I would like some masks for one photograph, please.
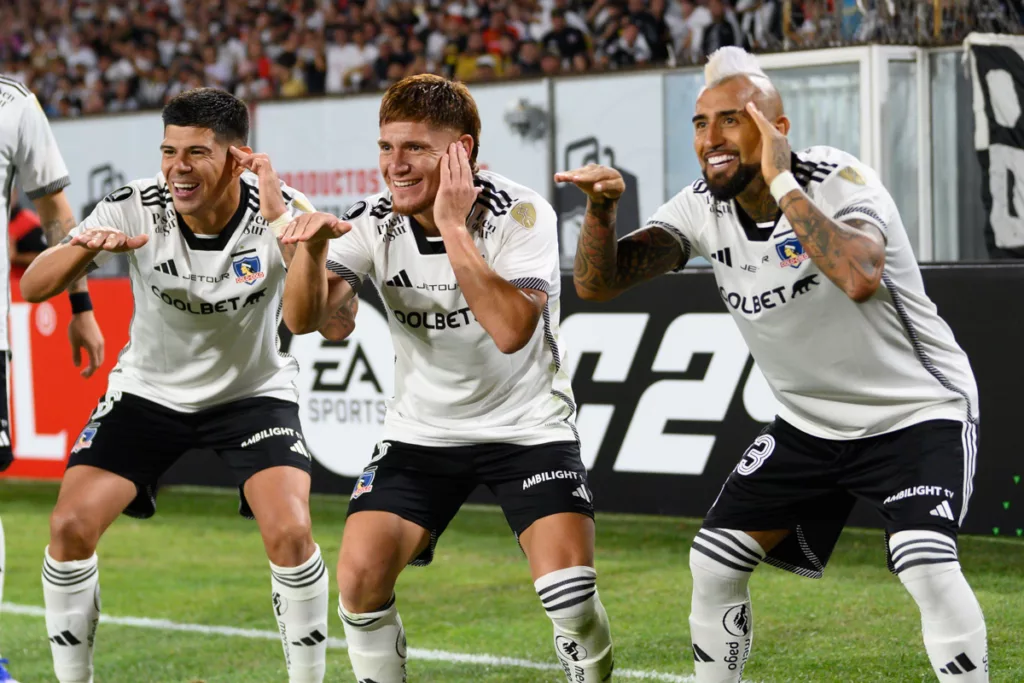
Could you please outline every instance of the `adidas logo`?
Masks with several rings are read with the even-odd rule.
[[[958,675],[970,672],[977,668],[975,664],[970,660],[966,653],[962,653],[956,656],[955,660],[948,663],[942,668],[940,668],[940,672],[945,674]]]
[[[291,645],[298,646],[314,646],[323,642],[326,638],[318,630],[314,630],[306,637],[304,637],[297,641],[291,641]]]
[[[572,492],[573,496],[581,498],[588,502],[592,502],[592,498],[586,489],[585,485],[581,485],[577,489]]]
[[[732,264],[730,248],[726,248],[716,252],[711,255],[713,259],[718,261],[724,264],[728,267],[732,267]]]
[[[954,521],[955,519],[950,506],[948,500],[943,501],[943,502],[930,512],[930,515],[939,517]]]
[[[290,450],[299,454],[307,458],[307,459],[311,459],[311,455],[304,445],[302,441],[298,439],[290,448]]]
[[[385,286],[402,287],[413,287],[412,283],[407,274],[405,269],[402,269],[395,277],[385,282]]]
[[[166,261],[155,266],[154,270],[167,274],[175,276],[178,276],[178,273],[174,263],[173,259],[171,259]]]
[[[11,445],[10,439],[8,434],[6,430],[0,430],[0,447],[10,447]]]
[[[49,637],[49,641],[61,646],[73,646],[80,645],[81,641],[76,638],[70,631],[64,630],[60,634]]]
[[[709,663],[715,661],[694,642],[692,646],[694,656],[694,660],[697,662]]]

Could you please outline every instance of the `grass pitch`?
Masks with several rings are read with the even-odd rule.
[[[498,509],[471,506],[461,511],[440,541],[433,566],[406,569],[396,592],[411,647],[409,678],[412,683],[556,683],[564,678],[554,667],[551,627],[532,588],[528,567]],[[929,682],[934,680],[920,638],[918,613],[909,595],[886,569],[881,532],[852,530],[844,534],[822,581],[802,579],[767,566],[757,569],[751,583],[756,631],[747,677],[759,683],[824,683]],[[123,517],[110,529],[99,548],[104,615],[273,632],[276,627],[271,611],[269,570],[256,525],[237,516],[235,494],[172,489],[161,492],[157,517],[143,522]],[[687,620],[691,587],[686,557],[699,520],[605,514],[598,517],[598,567],[601,596],[612,622],[619,680],[685,681],[693,670]],[[96,655],[96,683],[279,683],[286,680],[280,643],[275,639],[168,630],[166,625],[100,623]],[[960,560],[985,612],[989,633],[992,682],[1024,682],[1024,542],[966,536],[961,542]],[[7,572],[4,601],[19,606],[42,606],[40,570],[50,511],[58,493],[55,484],[0,481],[0,510],[7,537]],[[0,647],[21,683],[54,681],[44,623],[38,615],[6,613],[0,619]],[[333,571],[348,500],[340,497],[313,496],[314,535]],[[328,681],[354,681],[344,649],[328,650]],[[330,636],[343,638],[332,579]],[[507,657],[552,667],[547,669],[498,662],[495,657]],[[456,655],[491,655],[469,661],[456,661]],[[416,650],[436,651],[417,659]]]

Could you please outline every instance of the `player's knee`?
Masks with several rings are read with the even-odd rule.
[[[269,560],[277,566],[298,566],[309,559],[315,548],[313,540],[310,521],[308,517],[295,517],[276,521],[263,530],[264,542]]]
[[[587,631],[603,615],[603,608],[598,598],[596,582],[596,570],[588,566],[576,566],[551,572],[535,580],[535,588],[548,616],[562,629],[568,632]]]
[[[51,554],[55,560],[60,561],[82,560],[87,559],[93,555],[99,540],[100,532],[99,526],[77,511],[57,508],[51,515],[50,522],[50,542]]]
[[[892,535],[889,541],[890,556],[895,573],[918,603],[939,604],[946,600],[952,585],[963,581],[955,540],[941,532],[912,530],[898,532]]]
[[[341,602],[347,611],[353,613],[367,613],[379,610],[392,596],[394,589],[393,583],[387,580],[386,567],[368,562],[358,562],[340,559],[336,574]]]
[[[754,569],[764,556],[760,546],[748,535],[738,531],[702,528],[695,538],[689,554],[689,564],[692,577],[694,598],[708,599],[715,602],[745,600],[747,595],[747,585]]]

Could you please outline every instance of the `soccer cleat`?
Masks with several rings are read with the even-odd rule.
[[[8,659],[0,659],[0,683],[18,683],[11,675],[6,668],[8,663]]]

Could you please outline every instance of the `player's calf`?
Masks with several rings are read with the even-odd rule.
[[[690,550],[689,561],[693,584],[690,625],[696,679],[698,683],[738,683],[751,651],[753,627],[748,582],[758,563],[764,559],[764,552],[758,543],[748,534],[736,530],[703,528],[698,533]]]
[[[548,615],[554,626],[554,641],[557,654],[569,683],[598,683],[611,680],[613,665],[612,645],[609,621],[596,589],[596,569],[586,566],[576,566],[549,572],[535,581],[535,588]]]
[[[48,547],[44,552],[42,579],[45,607],[45,618],[55,673],[58,683],[91,683],[93,668],[93,651],[100,610],[100,593],[98,573],[98,559],[95,554],[83,560],[58,561],[53,558]]]
[[[375,610],[360,613],[347,611],[342,602],[343,596],[339,597],[338,613],[343,623],[352,668],[359,683],[406,683],[407,644],[404,628],[396,606],[395,596],[393,594],[387,602]]]
[[[312,555],[298,566],[285,567],[270,563],[272,578],[272,603],[281,636],[290,683],[321,683],[325,676],[329,582],[328,573],[318,546],[314,544]]]
[[[927,653],[939,680],[954,683],[985,683],[989,680],[986,629],[983,613],[973,592],[962,573],[954,539],[940,532],[914,530],[897,532],[889,540],[890,557],[895,571],[916,602],[921,612],[922,631]]]

